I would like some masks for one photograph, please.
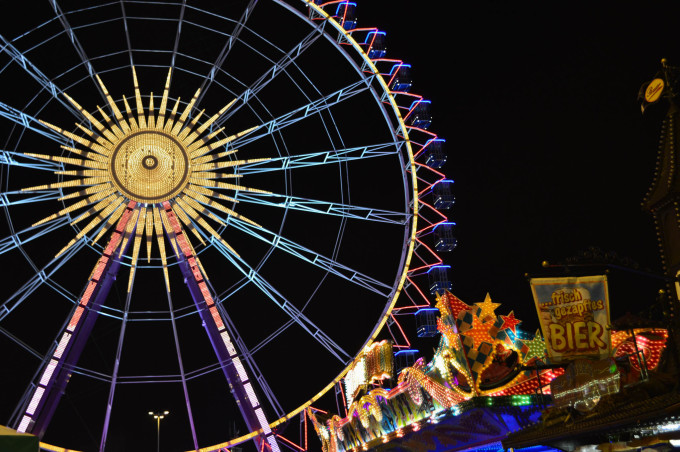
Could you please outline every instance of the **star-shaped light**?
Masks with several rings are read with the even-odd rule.
[[[490,317],[495,318],[495,309],[502,304],[498,303],[493,303],[491,300],[490,294],[487,293],[484,302],[480,303],[474,303],[481,311],[478,316],[483,320],[487,320],[489,316]]]
[[[472,327],[463,333],[465,336],[470,338],[473,342],[473,348],[476,349],[484,342],[493,343],[494,339],[490,335],[489,330],[493,327],[494,323],[493,321],[483,322],[480,316],[473,315],[472,322]]]
[[[516,335],[516,326],[522,322],[521,320],[515,318],[514,311],[511,311],[508,316],[500,315],[503,323],[499,329],[501,330],[506,329],[511,329]]]
[[[26,188],[21,191],[76,189],[59,199],[71,202],[68,206],[34,224],[38,225],[86,208],[73,216],[72,224],[88,221],[65,247],[58,252],[59,256],[92,231],[99,230],[91,242],[96,243],[119,219],[131,201],[134,206],[132,221],[128,222],[125,239],[119,251],[122,255],[129,240],[133,236],[132,265],[137,261],[142,235],[146,236],[147,261],[151,259],[152,235],[156,233],[160,255],[165,267],[166,259],[163,230],[172,233],[163,203],[170,203],[172,211],[201,243],[205,243],[204,236],[211,236],[235,254],[234,250],[207,220],[225,226],[225,217],[233,217],[257,226],[255,222],[238,214],[224,204],[236,202],[230,193],[236,191],[265,192],[241,185],[235,179],[240,177],[236,169],[239,165],[267,159],[232,160],[235,150],[224,149],[228,143],[252,131],[256,127],[228,136],[223,134],[224,127],[213,130],[211,126],[228,110],[235,100],[201,123],[202,112],[188,118],[200,93],[200,88],[180,114],[180,98],[168,113],[168,99],[172,69],[168,73],[159,107],[155,109],[153,92],[149,97],[148,111],[144,109],[134,66],[132,67],[137,115],[132,110],[126,97],[122,97],[125,115],[114,101],[101,79],[97,77],[114,118],[109,116],[101,107],[96,107],[103,123],[64,93],[68,100],[93,127],[89,128],[76,124],[82,133],[76,134],[41,120],[42,124],[76,143],[81,147],[60,146],[75,157],[25,153],[33,157],[65,164],[78,168],[54,172],[61,176],[73,176],[77,178],[54,183]]]
[[[467,311],[472,308],[449,291],[446,291],[442,296],[437,295],[437,301],[442,301],[447,302],[453,318],[457,319],[460,312],[463,311]]]
[[[533,339],[529,340],[522,340],[523,345],[527,347],[528,349],[524,357],[524,362],[527,362],[533,358],[543,358],[545,355],[546,347],[541,335],[540,330],[537,330]]]

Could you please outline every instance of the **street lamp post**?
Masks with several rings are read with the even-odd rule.
[[[167,410],[162,412],[157,412],[149,411],[148,414],[153,417],[156,421],[157,427],[157,452],[160,452],[160,423],[161,419],[162,419],[170,413]]]

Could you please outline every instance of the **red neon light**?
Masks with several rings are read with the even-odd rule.
[[[448,217],[436,209],[432,206],[425,202],[421,200],[419,200],[419,203],[429,208],[435,213],[439,215],[445,221],[449,220],[448,219]]]
[[[410,282],[413,287],[415,287],[417,292],[421,295],[423,299],[427,301],[429,306],[429,300],[427,296],[425,296],[425,295],[417,285],[413,283],[413,282],[408,275],[406,279]]]
[[[222,330],[224,327],[224,325],[221,318],[219,313],[214,305],[209,309],[213,319],[218,328],[218,330]]]
[[[275,434],[275,436],[282,439],[286,442],[293,446],[297,449],[303,452],[307,451],[304,449],[298,445],[284,437],[278,434]]]
[[[200,282],[202,283],[199,283],[199,288],[208,306],[209,306],[215,303],[214,302],[211,296],[208,288],[204,282]]]
[[[308,441],[307,418],[307,412],[308,411],[304,410],[304,428],[305,446],[305,450],[309,449],[308,448]]]
[[[82,315],[84,309],[82,306],[78,306],[71,319],[67,328],[67,330],[73,332]]]
[[[405,121],[420,103],[422,102],[423,98],[423,97],[418,95],[413,97],[417,97],[418,99],[412,106],[406,115],[403,119]]]
[[[90,281],[81,299],[80,304],[84,306],[88,304],[91,297],[98,284],[94,281]]]
[[[413,309],[428,308],[431,306],[428,304],[424,305],[421,305],[407,306],[395,308],[391,311],[398,311],[408,309]]]
[[[400,324],[396,319],[393,314],[390,314],[391,319],[392,318],[399,328],[400,332],[401,330],[402,335],[406,341],[407,347],[410,347],[411,345],[409,340]]]
[[[100,281],[99,280],[109,260],[109,258],[105,256],[102,256],[96,266],[91,279],[96,281]]]

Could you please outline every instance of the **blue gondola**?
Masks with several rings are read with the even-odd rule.
[[[401,350],[394,353],[394,362],[395,376],[399,374],[402,369],[413,366],[419,354],[419,350],[413,349],[404,349],[406,350]]]
[[[353,30],[356,26],[357,22],[356,15],[356,3],[352,2],[343,2],[338,4],[335,15],[333,16],[343,27],[346,31]]]
[[[431,103],[429,100],[422,100],[418,101],[414,101],[409,109],[410,112],[407,119],[408,122],[411,126],[423,129],[428,129],[432,122]]]
[[[436,308],[424,308],[417,311],[415,315],[417,334],[418,337],[433,337],[438,334],[437,323],[437,316],[440,311]]]
[[[435,208],[440,210],[444,209],[450,209],[455,202],[455,197],[452,193],[452,189],[453,181],[447,179],[436,182],[432,187],[433,204]]]
[[[457,239],[453,235],[453,228],[456,223],[447,222],[438,224],[433,228],[434,246],[436,251],[441,252],[448,252],[453,250],[457,245]]]
[[[429,283],[430,294],[435,295],[437,294],[442,295],[447,290],[452,290],[452,283],[449,281],[448,274],[449,265],[435,265],[427,271]]]
[[[394,65],[391,69],[388,75],[389,75],[390,84],[389,87],[391,91],[408,92],[412,86],[411,71],[411,65],[402,63]]]
[[[427,141],[424,147],[424,158],[425,164],[432,168],[441,168],[445,164],[447,160],[447,156],[444,147],[445,139],[435,138],[437,139],[431,139]]]
[[[386,54],[386,33],[381,31],[372,31],[367,34],[364,44],[368,46],[367,54],[370,59],[384,58]]]

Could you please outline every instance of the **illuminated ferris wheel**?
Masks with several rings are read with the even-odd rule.
[[[410,93],[409,65],[386,57],[383,31],[357,27],[353,1],[312,2],[305,0],[240,1],[209,9],[179,1],[51,2],[47,6],[22,5],[3,31],[0,95],[3,229],[0,250],[5,279],[0,307],[0,348],[13,366],[2,372],[2,423],[70,449],[104,450],[137,436],[147,410],[172,409],[164,423],[181,438],[174,448],[218,450],[253,439],[259,450],[282,450],[284,426],[338,382],[357,354],[397,319],[392,310],[400,297],[408,299],[406,311],[420,307],[415,279],[427,274],[433,284],[446,283],[440,258],[420,238],[432,233],[439,251],[455,246],[446,217],[436,212],[452,203],[448,180],[435,170],[443,164],[442,141],[429,131],[429,102]],[[433,193],[432,206],[419,200]]]

